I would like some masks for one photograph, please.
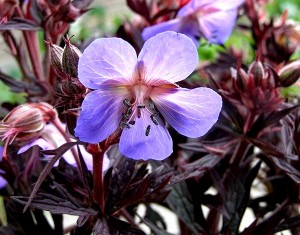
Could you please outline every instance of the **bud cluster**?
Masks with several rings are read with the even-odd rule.
[[[5,23],[8,21],[8,20],[12,15],[15,7],[17,6],[18,2],[17,0],[0,0],[0,24]]]
[[[78,48],[72,45],[69,38],[65,39],[64,37],[65,44],[64,49],[58,46],[49,41],[45,42],[50,46],[50,55],[51,65],[57,76],[57,80],[60,82],[61,88],[61,93],[53,93],[60,98],[59,103],[58,101],[57,106],[61,106],[69,104],[69,107],[79,107],[85,94],[85,88],[77,78],[78,74],[77,70],[78,64],[79,59],[82,53]]]
[[[15,107],[0,123],[0,136],[1,140],[5,142],[4,157],[6,154],[6,147],[14,142],[18,144],[25,144],[30,141],[37,138],[43,131],[44,127],[47,122],[54,120],[58,116],[54,108],[50,105],[46,103],[28,103]]]
[[[32,15],[36,22],[40,23],[41,27],[43,27],[51,36],[52,40],[56,41],[61,35],[65,34],[69,27],[69,24],[73,22],[86,11],[86,7],[90,4],[90,0],[75,1],[65,0],[40,0],[38,1],[29,1],[29,4],[37,4],[34,8],[35,14]],[[32,14],[32,12],[29,13]]]
[[[260,61],[254,61],[249,67],[247,72],[241,68],[239,68],[236,70],[232,70],[232,77],[231,82],[224,84],[220,88],[224,97],[228,99],[232,103],[238,106],[242,109],[246,109],[250,112],[258,114],[265,112],[270,112],[277,109],[282,102],[280,95],[280,90],[277,84],[278,76],[272,68],[264,66]]]

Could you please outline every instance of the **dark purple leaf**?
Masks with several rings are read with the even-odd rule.
[[[144,0],[126,0],[127,4],[132,10],[138,14],[139,14],[144,17],[145,17],[146,20],[150,22],[150,15],[149,8],[146,1]]]
[[[182,167],[184,171],[181,173],[177,175],[172,178],[170,184],[172,185],[190,178],[195,177],[199,177],[203,176],[205,172],[214,167],[221,159],[221,157],[214,155],[206,155],[198,160],[188,164],[181,166]]]
[[[300,105],[295,105],[295,106],[278,111],[275,111],[271,113],[265,117],[264,114],[260,115],[259,117],[254,123],[248,135],[252,137],[256,137],[259,132],[265,128],[270,126],[271,125],[276,124],[283,118],[289,114],[296,109],[300,107]]]
[[[274,233],[274,229],[279,223],[286,215],[289,208],[288,205],[288,200],[286,200],[275,210],[266,218],[265,218],[261,221],[257,223],[256,227],[252,229],[251,235],[262,234],[272,234]]]
[[[274,233],[280,232],[284,230],[291,229],[299,228],[300,226],[300,215],[297,215],[297,216],[290,218],[286,219],[275,227],[274,229]]]
[[[93,234],[96,235],[111,235],[107,222],[103,217],[100,221],[100,219],[97,220],[95,225],[93,229]]]
[[[254,138],[248,138],[246,139],[252,143],[252,144],[261,149],[264,153],[264,154],[273,156],[278,158],[282,158],[285,157],[285,154],[280,151],[276,146],[272,145],[269,143],[262,140],[261,140]]]
[[[11,88],[12,91],[17,92],[24,92],[26,91],[32,94],[32,93],[37,94],[41,94],[41,88],[33,84],[26,83],[21,81],[17,81],[13,78],[1,72],[0,73],[0,80],[4,83]]]
[[[223,226],[222,231],[224,232],[230,230],[233,234],[237,234],[239,229],[240,224],[249,201],[250,196],[250,192],[252,184],[257,175],[260,168],[261,162],[258,162],[252,169],[248,170],[244,169],[240,169],[236,172],[228,171],[224,180],[224,185],[226,189],[226,194],[224,200],[224,205],[230,217],[229,218],[223,217]],[[237,173],[238,175],[234,174]]]
[[[293,180],[298,184],[300,184],[300,173],[296,168],[292,166],[290,162],[287,161],[287,159],[283,159],[273,158],[272,159],[276,166],[280,168],[282,170]]]
[[[166,200],[167,203],[170,208],[173,212],[177,214],[177,215],[194,234],[198,234],[200,229],[201,229],[200,225],[196,222],[198,220],[193,216],[195,216],[194,211],[194,207],[190,200],[187,187],[184,181],[175,185],[174,185],[172,190]]]
[[[62,155],[72,147],[77,144],[79,143],[77,142],[72,142],[64,144],[58,148],[54,150],[41,151],[45,154],[54,155],[55,155],[49,162],[43,170],[40,175],[36,183],[35,184],[33,189],[28,200],[28,201],[25,206],[23,212],[25,212],[30,205],[33,199],[40,187],[46,177],[50,172],[57,160],[58,161],[61,157]]]
[[[34,21],[27,19],[15,17],[16,18],[13,18],[9,21],[6,23],[0,24],[0,31],[11,30],[16,30],[33,31],[39,30],[41,29],[39,25],[37,25]]]
[[[162,229],[166,230],[166,224],[162,216],[157,212],[150,207],[152,206],[146,205],[146,213],[144,218],[145,220],[149,220],[153,225],[156,225],[156,227]]]
[[[121,234],[128,235],[146,235],[143,231],[136,227],[128,223],[118,219],[114,217],[109,217],[108,221],[108,225],[110,229],[111,233],[111,235],[117,235]]]
[[[94,1],[92,0],[73,0],[72,3],[76,8],[81,9],[85,9]]]

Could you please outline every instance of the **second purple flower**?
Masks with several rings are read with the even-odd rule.
[[[191,39],[181,34],[173,32],[164,32],[153,37],[147,41],[138,56],[132,46],[124,40],[117,38],[103,38],[95,40],[87,47],[79,61],[78,70],[79,79],[85,86],[94,90],[85,96],[82,106],[82,110],[78,119],[75,134],[82,141],[93,143],[101,142],[117,130],[122,129],[119,146],[120,152],[129,158],[146,160],[150,159],[161,160],[169,156],[172,152],[173,143],[165,124],[165,121],[181,134],[192,138],[203,136],[217,120],[222,106],[221,96],[209,88],[196,88],[191,90],[178,87],[175,83],[184,79],[193,72],[198,62],[198,56],[197,49]]]

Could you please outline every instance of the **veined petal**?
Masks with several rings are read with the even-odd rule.
[[[181,17],[189,15],[195,13],[195,12],[200,10],[205,11],[205,9],[209,8],[213,9],[217,9],[220,11],[225,11],[233,9],[237,9],[244,1],[245,0],[225,0],[227,1],[221,0],[192,0],[187,4],[184,7],[178,11],[177,17]]]
[[[236,9],[241,5],[242,5],[245,0],[225,0],[227,1],[221,0],[214,0],[213,2],[212,0],[210,4],[206,4],[210,7],[213,7],[221,10],[222,11],[226,11]]]
[[[209,0],[205,0],[201,1],[197,0],[192,0],[188,3],[178,11],[177,16],[178,17],[182,17],[187,16],[191,14],[195,13],[195,12],[197,9],[198,8],[206,4],[208,4],[204,2],[209,2]]]
[[[93,89],[97,89],[101,83],[109,79],[120,80],[125,82],[131,79],[134,72],[137,61],[137,56],[135,51],[133,47],[127,42],[119,38],[101,38],[92,42],[84,51],[82,55],[79,60],[78,71],[79,80],[87,87]]]
[[[203,17],[199,18],[199,20],[200,30],[204,37],[211,43],[223,44],[228,38],[230,35],[234,27],[236,21],[237,15],[237,11],[235,8],[234,10],[224,11],[219,11],[214,13],[208,14],[207,14]]]
[[[93,170],[93,158],[91,154],[87,152],[87,151],[83,145],[79,145],[79,148],[85,163],[86,163],[87,169],[91,171]],[[67,153],[69,152],[71,153],[65,156],[63,156],[67,163],[75,167],[77,167],[77,164],[70,150],[68,150]],[[107,170],[109,166],[110,162],[110,161],[106,153],[104,154],[103,163],[103,171]],[[72,147],[76,149],[78,148],[76,147]]]
[[[24,153],[25,152],[29,149],[34,146],[38,146],[43,150],[52,150],[56,148],[56,147],[52,145],[52,144],[41,138],[34,140],[23,146],[19,149],[18,154]],[[54,158],[54,155],[43,155],[43,160],[50,161],[53,156]],[[57,161],[56,163],[55,161],[54,167],[57,167],[59,163],[59,161]]]
[[[181,27],[181,21],[178,17],[177,19],[175,19],[160,23],[144,28],[143,33],[142,31],[142,36],[144,40],[147,40],[156,35],[159,33],[165,32],[168,31],[172,31],[179,32],[179,31]]]
[[[144,65],[143,77],[148,84],[150,84],[158,79],[173,83],[180,81],[184,79],[193,72],[198,62],[198,54],[197,49],[191,39],[184,35],[179,33],[168,31],[169,32],[160,33],[146,41],[138,57],[138,61],[141,61]]]
[[[222,105],[221,97],[211,89],[201,87],[203,88],[196,88],[191,90],[182,88],[170,89],[165,89],[157,88],[153,93],[157,95],[150,96],[160,112],[169,124],[181,134],[193,138],[203,136],[213,125],[217,121]]]
[[[141,117],[136,119],[134,125],[130,125],[130,128],[124,128],[121,135],[119,146],[120,152],[127,157],[138,160],[138,159],[147,160],[151,159],[158,160],[162,160],[170,156],[173,150],[173,143],[169,133],[165,126],[163,126],[162,121],[158,119],[159,125],[155,125],[151,120],[149,114],[142,113]],[[147,137],[146,134],[146,130],[149,124],[150,126],[150,130]]]
[[[77,125],[75,129],[75,135],[82,141],[90,143],[96,143],[100,142],[106,138],[114,132],[118,127],[122,118],[122,114],[125,110],[125,106],[123,105],[123,101],[127,96],[127,92],[126,88],[111,88],[104,90],[96,90],[88,94],[85,98],[82,104],[82,110],[79,116],[77,121]]]
[[[25,152],[30,148],[33,146],[38,146],[42,149],[44,150],[48,150],[55,149],[55,145],[54,147],[53,145],[49,143],[45,140],[41,138],[37,139],[33,141],[32,141],[25,145],[20,148],[17,153],[20,154]],[[47,158],[50,155],[46,155]],[[51,157],[53,157],[52,155]]]

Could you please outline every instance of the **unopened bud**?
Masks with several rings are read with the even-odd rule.
[[[70,39],[71,38],[66,38],[68,39],[64,39],[66,44],[63,51],[62,62],[62,67],[64,72],[68,74],[72,77],[77,78],[78,76],[78,61],[82,54],[80,50],[78,48],[71,44]]]
[[[63,48],[60,47],[54,44],[49,40],[44,42],[46,42],[50,48],[50,59],[51,65],[56,71],[57,72],[61,72],[63,71],[62,66]]]
[[[286,87],[290,86],[296,82],[300,77],[300,60],[296,60],[288,64],[281,68],[278,72],[278,74],[280,78],[280,82],[281,86]]]
[[[254,79],[255,84],[258,85],[259,85],[261,81],[265,76],[265,69],[263,65],[260,61],[256,60],[249,66],[248,74],[252,74]]]
[[[5,142],[4,151],[4,155],[6,155],[7,146],[11,144],[15,141],[19,143],[26,143],[37,138],[42,132],[44,127],[47,122],[56,118],[57,114],[53,107],[46,103],[29,103],[18,106],[11,111],[0,123],[0,136],[1,140]]]

